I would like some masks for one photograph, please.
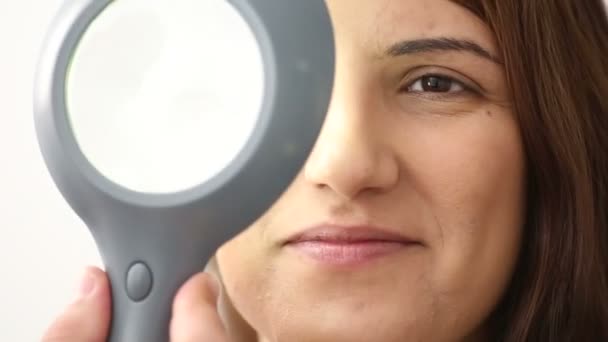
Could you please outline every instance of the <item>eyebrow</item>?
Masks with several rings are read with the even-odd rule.
[[[460,39],[440,37],[440,38],[407,40],[396,43],[391,46],[386,50],[385,54],[392,57],[397,57],[405,55],[442,51],[460,51],[469,52],[498,64],[502,65],[503,63],[500,59],[496,57],[486,49],[473,41]]]

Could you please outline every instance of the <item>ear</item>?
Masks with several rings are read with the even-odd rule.
[[[230,341],[237,342],[255,342],[259,340],[257,333],[245,320],[235,308],[226,290],[217,262],[216,256],[214,255],[207,264],[204,271],[215,275],[220,282],[220,292],[218,306],[218,312],[222,321],[228,332]]]

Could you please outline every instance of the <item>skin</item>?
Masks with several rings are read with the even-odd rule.
[[[471,12],[449,1],[437,0],[329,0],[328,5],[335,24],[337,51],[336,83],[326,122],[319,139],[304,169],[281,199],[256,223],[218,250],[217,261],[228,299],[247,324],[253,327],[263,341],[437,341],[482,340],[484,335],[484,323],[507,288],[518,256],[525,203],[525,161],[518,124],[512,111],[503,68],[498,59],[492,60],[469,51],[430,51],[399,56],[386,56],[386,50],[398,41],[428,38],[454,38],[474,42],[495,57],[499,53],[490,29]],[[421,240],[421,246],[404,250],[353,268],[330,267],[315,262],[281,246],[281,241],[295,232],[321,223],[364,224],[390,228]],[[420,78],[428,74],[448,76],[448,85],[438,92],[421,87]]]
[[[472,13],[448,0],[327,0],[336,29],[337,59],[335,86],[326,121],[318,141],[303,170],[276,204],[247,230],[220,248],[208,273],[197,274],[182,287],[175,298],[171,328],[171,342],[230,341],[305,342],[410,341],[489,341],[485,323],[508,287],[520,250],[525,203],[525,160],[519,127],[512,109],[503,67],[497,59],[499,49],[489,28]],[[324,224],[369,225],[394,230],[416,240],[420,243],[351,267],[322,264],[283,246],[284,239],[311,226]],[[110,294],[107,277],[100,269],[88,269],[78,299],[59,316],[45,334],[42,341],[105,341],[110,318]],[[489,52],[437,50],[394,56],[385,52],[399,41],[437,38],[464,39]],[[441,75],[439,87],[425,86],[432,83],[428,75]],[[212,278],[213,273],[222,280],[220,285]],[[215,306],[219,294],[219,314]]]

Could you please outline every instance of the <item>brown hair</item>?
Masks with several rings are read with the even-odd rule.
[[[528,160],[528,217],[519,265],[514,275],[511,287],[489,323],[495,341],[608,341],[608,21],[603,0],[456,0],[482,18],[493,29],[504,62],[515,111],[518,116]]]

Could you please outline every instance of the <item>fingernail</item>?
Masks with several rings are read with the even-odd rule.
[[[89,269],[86,269],[81,279],[79,288],[78,297],[79,298],[83,298],[88,296],[92,293],[95,288],[96,284],[96,279],[95,277]]]

